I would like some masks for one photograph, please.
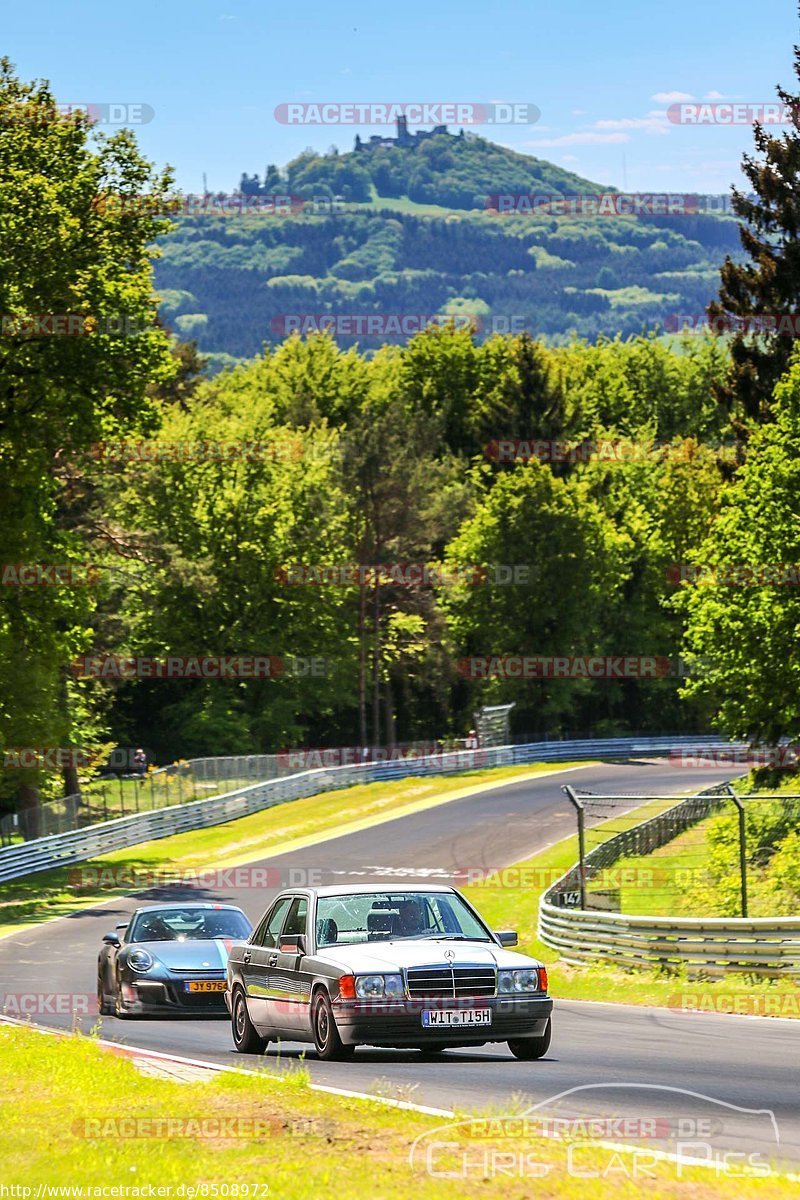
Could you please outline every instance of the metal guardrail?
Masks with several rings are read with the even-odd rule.
[[[654,917],[605,912],[596,909],[564,907],[556,902],[561,894],[576,887],[576,867],[572,867],[540,897],[538,935],[545,944],[559,952],[562,960],[569,965],[586,966],[599,960],[624,968],[665,968],[686,967],[690,973],[717,976],[733,973],[776,977],[800,977],[800,917],[729,918]],[[687,825],[703,819],[715,797],[711,790],[685,799],[673,807],[606,841],[585,857],[585,875],[610,864],[628,853],[641,853],[665,844],[665,829],[674,818],[684,816]]]
[[[524,745],[424,755],[420,757],[310,770],[232,790],[226,794],[139,813],[71,831],[51,835],[0,849],[0,882],[86,860],[105,853],[178,833],[223,823],[292,800],[361,783],[377,782],[423,775],[447,774],[506,765],[589,760],[600,758],[622,759],[641,754],[660,755],[678,749],[703,749],[725,751],[741,749],[741,745],[706,737],[666,738],[665,737],[541,742]]]
[[[22,840],[31,840],[84,828],[144,811],[167,807],[217,795],[246,785],[296,774],[301,770],[331,765],[346,765],[385,759],[387,752],[379,747],[369,747],[362,751],[352,747],[321,752],[290,751],[282,753],[208,757],[177,761],[159,768],[151,767],[144,773],[126,774],[111,772],[97,777],[85,785],[83,791],[35,805],[0,818],[0,847]],[[402,754],[411,756],[435,749],[435,743],[405,743],[399,750]]]

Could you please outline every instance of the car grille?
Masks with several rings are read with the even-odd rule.
[[[465,997],[479,997],[494,996],[496,992],[496,973],[494,968],[488,967],[468,966],[438,967],[408,968],[406,975],[408,996],[412,999],[455,999]]]

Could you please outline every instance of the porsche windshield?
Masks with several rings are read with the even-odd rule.
[[[246,939],[250,934],[251,926],[243,914],[236,910],[188,908],[183,909],[155,910],[140,913],[136,919],[128,940],[132,942],[153,941],[177,941],[221,938]]]
[[[347,894],[319,897],[317,907],[317,946],[411,939],[439,939],[492,941],[488,931],[458,895],[451,893],[378,892],[365,894]]]

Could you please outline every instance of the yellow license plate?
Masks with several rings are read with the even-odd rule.
[[[226,980],[213,980],[211,981],[190,981],[184,984],[186,990],[190,992],[221,992],[226,989]]]

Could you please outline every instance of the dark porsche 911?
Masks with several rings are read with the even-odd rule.
[[[118,925],[115,932],[104,935],[97,967],[97,994],[100,1013],[117,1017],[207,1012],[225,1013],[225,987],[228,953],[233,942],[246,940],[253,927],[242,911],[234,906],[209,903],[176,903],[136,909],[129,922]]]

